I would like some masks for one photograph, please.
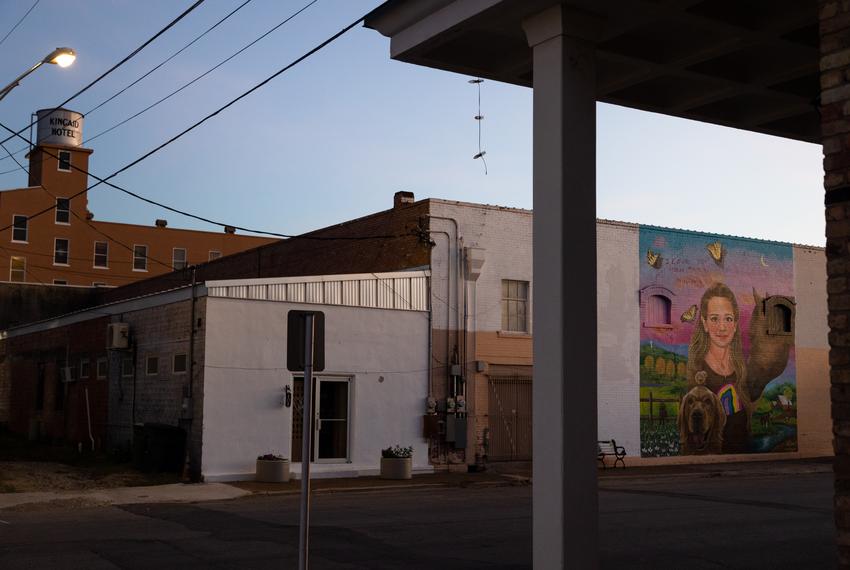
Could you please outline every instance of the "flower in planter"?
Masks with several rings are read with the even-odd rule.
[[[284,460],[285,458],[281,455],[273,453],[266,453],[268,454],[258,456],[258,460],[270,461],[279,460]]]
[[[403,447],[399,445],[395,445],[382,450],[382,458],[411,458],[413,451],[413,446]]]

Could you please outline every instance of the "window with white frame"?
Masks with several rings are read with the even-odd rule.
[[[218,259],[222,256],[221,252],[216,250],[210,250],[209,253],[208,260],[211,261]]]
[[[173,355],[172,368],[172,372],[175,374],[179,374],[186,373],[187,369],[187,353],[178,353]]]
[[[27,216],[21,215],[13,215],[12,242],[19,242],[24,243],[28,242],[28,220]]]
[[[64,238],[55,238],[54,253],[53,265],[69,265],[69,240]]]
[[[26,258],[21,256],[12,256],[10,262],[10,281],[15,282],[25,282],[26,276]]]
[[[55,217],[55,223],[60,224],[70,224],[70,199],[66,198],[56,198]]]
[[[105,287],[107,283],[103,282],[92,282],[92,286],[95,287]]]
[[[121,376],[126,378],[133,376],[134,368],[134,363],[132,358],[127,357],[122,359],[121,364]]]
[[[96,374],[98,379],[103,379],[107,378],[108,372],[108,360],[105,358],[98,358],[96,365]]]
[[[90,362],[88,358],[81,358],[79,365],[80,366],[79,371],[79,379],[85,379],[89,378],[90,374]]]
[[[528,316],[529,282],[516,280],[502,280],[502,330],[509,332],[528,332]]]
[[[146,375],[154,375],[158,374],[159,360],[157,356],[148,356],[146,359]]]
[[[133,252],[133,271],[147,271],[148,249],[146,245],[134,245]]]
[[[69,151],[60,150],[58,153],[58,171],[71,172],[71,152]]]
[[[173,248],[172,265],[174,270],[181,270],[187,268],[187,250],[184,248]]]
[[[94,249],[93,266],[96,268],[108,268],[108,242],[94,241]]]

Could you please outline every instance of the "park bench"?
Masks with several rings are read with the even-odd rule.
[[[612,440],[600,440],[597,442],[598,446],[598,453],[597,458],[601,463],[603,469],[608,469],[604,459],[609,456],[615,458],[613,467],[616,468],[618,462],[625,468],[624,458],[627,454],[623,446],[617,446],[615,440],[611,439]]]

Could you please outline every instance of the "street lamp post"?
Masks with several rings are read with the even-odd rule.
[[[22,80],[41,66],[46,63],[52,64],[56,64],[63,68],[72,64],[76,58],[76,54],[74,50],[66,47],[57,48],[40,61],[34,65],[0,90],[0,101],[18,85]]]

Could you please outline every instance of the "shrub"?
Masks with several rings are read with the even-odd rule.
[[[273,453],[266,453],[268,454],[261,455],[256,458],[259,460],[272,461],[277,460],[281,460],[286,459],[281,455]]]
[[[382,458],[408,458],[412,457],[413,450],[413,446],[403,447],[399,446],[401,445],[395,445],[382,450]]]

